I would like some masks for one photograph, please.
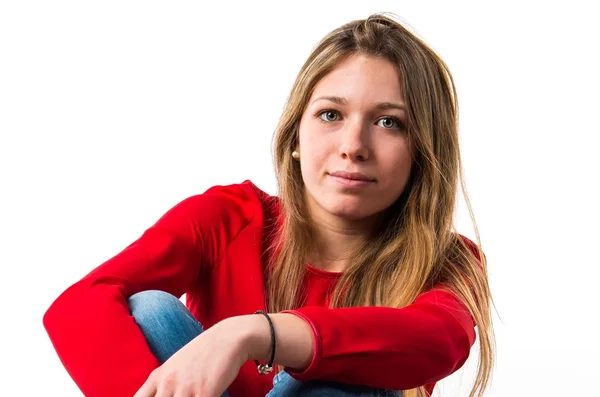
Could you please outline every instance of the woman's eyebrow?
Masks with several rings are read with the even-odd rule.
[[[376,104],[376,108],[379,109],[383,110],[395,108],[401,110],[406,111],[406,107],[403,103],[384,102]]]
[[[406,111],[406,106],[402,103],[382,102],[375,105],[377,109],[383,110],[395,108],[401,110]],[[335,103],[339,105],[347,105],[347,99],[342,97],[334,96],[321,96],[312,101],[311,105],[320,100],[327,100]]]
[[[316,102],[320,100],[328,100],[335,103],[339,105],[345,105],[347,104],[347,100],[345,98],[336,96],[322,96],[317,98],[311,102],[311,105]]]

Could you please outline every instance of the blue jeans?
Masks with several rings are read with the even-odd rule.
[[[203,331],[202,325],[197,321],[182,302],[174,296],[162,291],[150,290],[138,293],[130,297],[128,301],[130,311],[145,337],[153,354],[163,363],[173,354],[197,336]],[[307,382],[301,382],[293,378],[284,370],[275,375],[273,382],[273,389],[266,395],[269,397],[401,397],[401,392],[364,386],[316,380]],[[230,397],[226,391],[222,397]]]

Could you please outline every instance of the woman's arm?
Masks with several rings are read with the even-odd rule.
[[[260,204],[258,200],[250,200],[252,187],[243,184],[212,188],[203,194],[187,198],[170,210],[139,238],[122,251],[96,268],[61,294],[51,305],[43,317],[43,323],[61,361],[75,382],[86,396],[109,397],[131,397],[160,363],[151,352],[143,335],[130,313],[127,301],[127,297],[144,290],[162,290],[179,297],[195,286],[202,272],[212,265],[233,237],[246,226]]]
[[[303,369],[308,367],[314,355],[314,334],[307,322],[294,314],[286,313],[274,313],[269,315],[274,325],[276,336],[276,347],[274,363],[292,368]],[[258,360],[265,363],[270,359],[271,351],[271,342],[270,327],[266,319],[260,315],[246,315],[229,318],[218,324],[226,329],[234,329],[239,331],[238,340],[246,354],[248,360]]]
[[[442,289],[434,289],[420,295],[412,305],[399,309],[383,307],[357,307],[332,309],[321,307],[306,307],[291,311],[271,315],[274,323],[277,341],[275,363],[286,366],[286,370],[293,376],[302,381],[317,379],[365,385],[395,390],[408,389],[439,381],[461,367],[468,357],[475,338],[474,323],[466,307],[451,293]],[[251,315],[230,319],[247,327],[240,340],[247,344],[249,359],[268,360],[270,356],[270,334],[268,323],[263,316]]]

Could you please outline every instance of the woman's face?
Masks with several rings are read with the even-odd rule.
[[[306,189],[308,205],[313,216],[333,216],[351,220],[360,220],[376,215],[394,203],[401,194],[409,178],[412,161],[405,128],[406,114],[398,73],[392,64],[386,60],[360,55],[355,55],[341,63],[317,84],[301,120],[299,130],[299,145],[301,172]]]

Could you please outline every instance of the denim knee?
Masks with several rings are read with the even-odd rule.
[[[268,393],[266,397],[288,397],[292,396],[313,397],[402,397],[401,391],[396,391],[365,386],[317,380],[305,382],[301,382],[293,378],[290,374],[285,371],[281,371],[276,374],[273,380],[273,389]]]
[[[135,294],[128,298],[129,309],[137,324],[144,335],[152,352],[162,362],[166,361],[169,357],[203,331],[201,324],[197,321],[182,302],[176,297],[163,291],[155,290],[147,290]]]
[[[189,312],[184,304],[175,296],[164,291],[158,290],[145,290],[128,297],[128,304],[132,315],[138,323],[155,321],[159,317],[163,316],[182,315],[188,315]]]

